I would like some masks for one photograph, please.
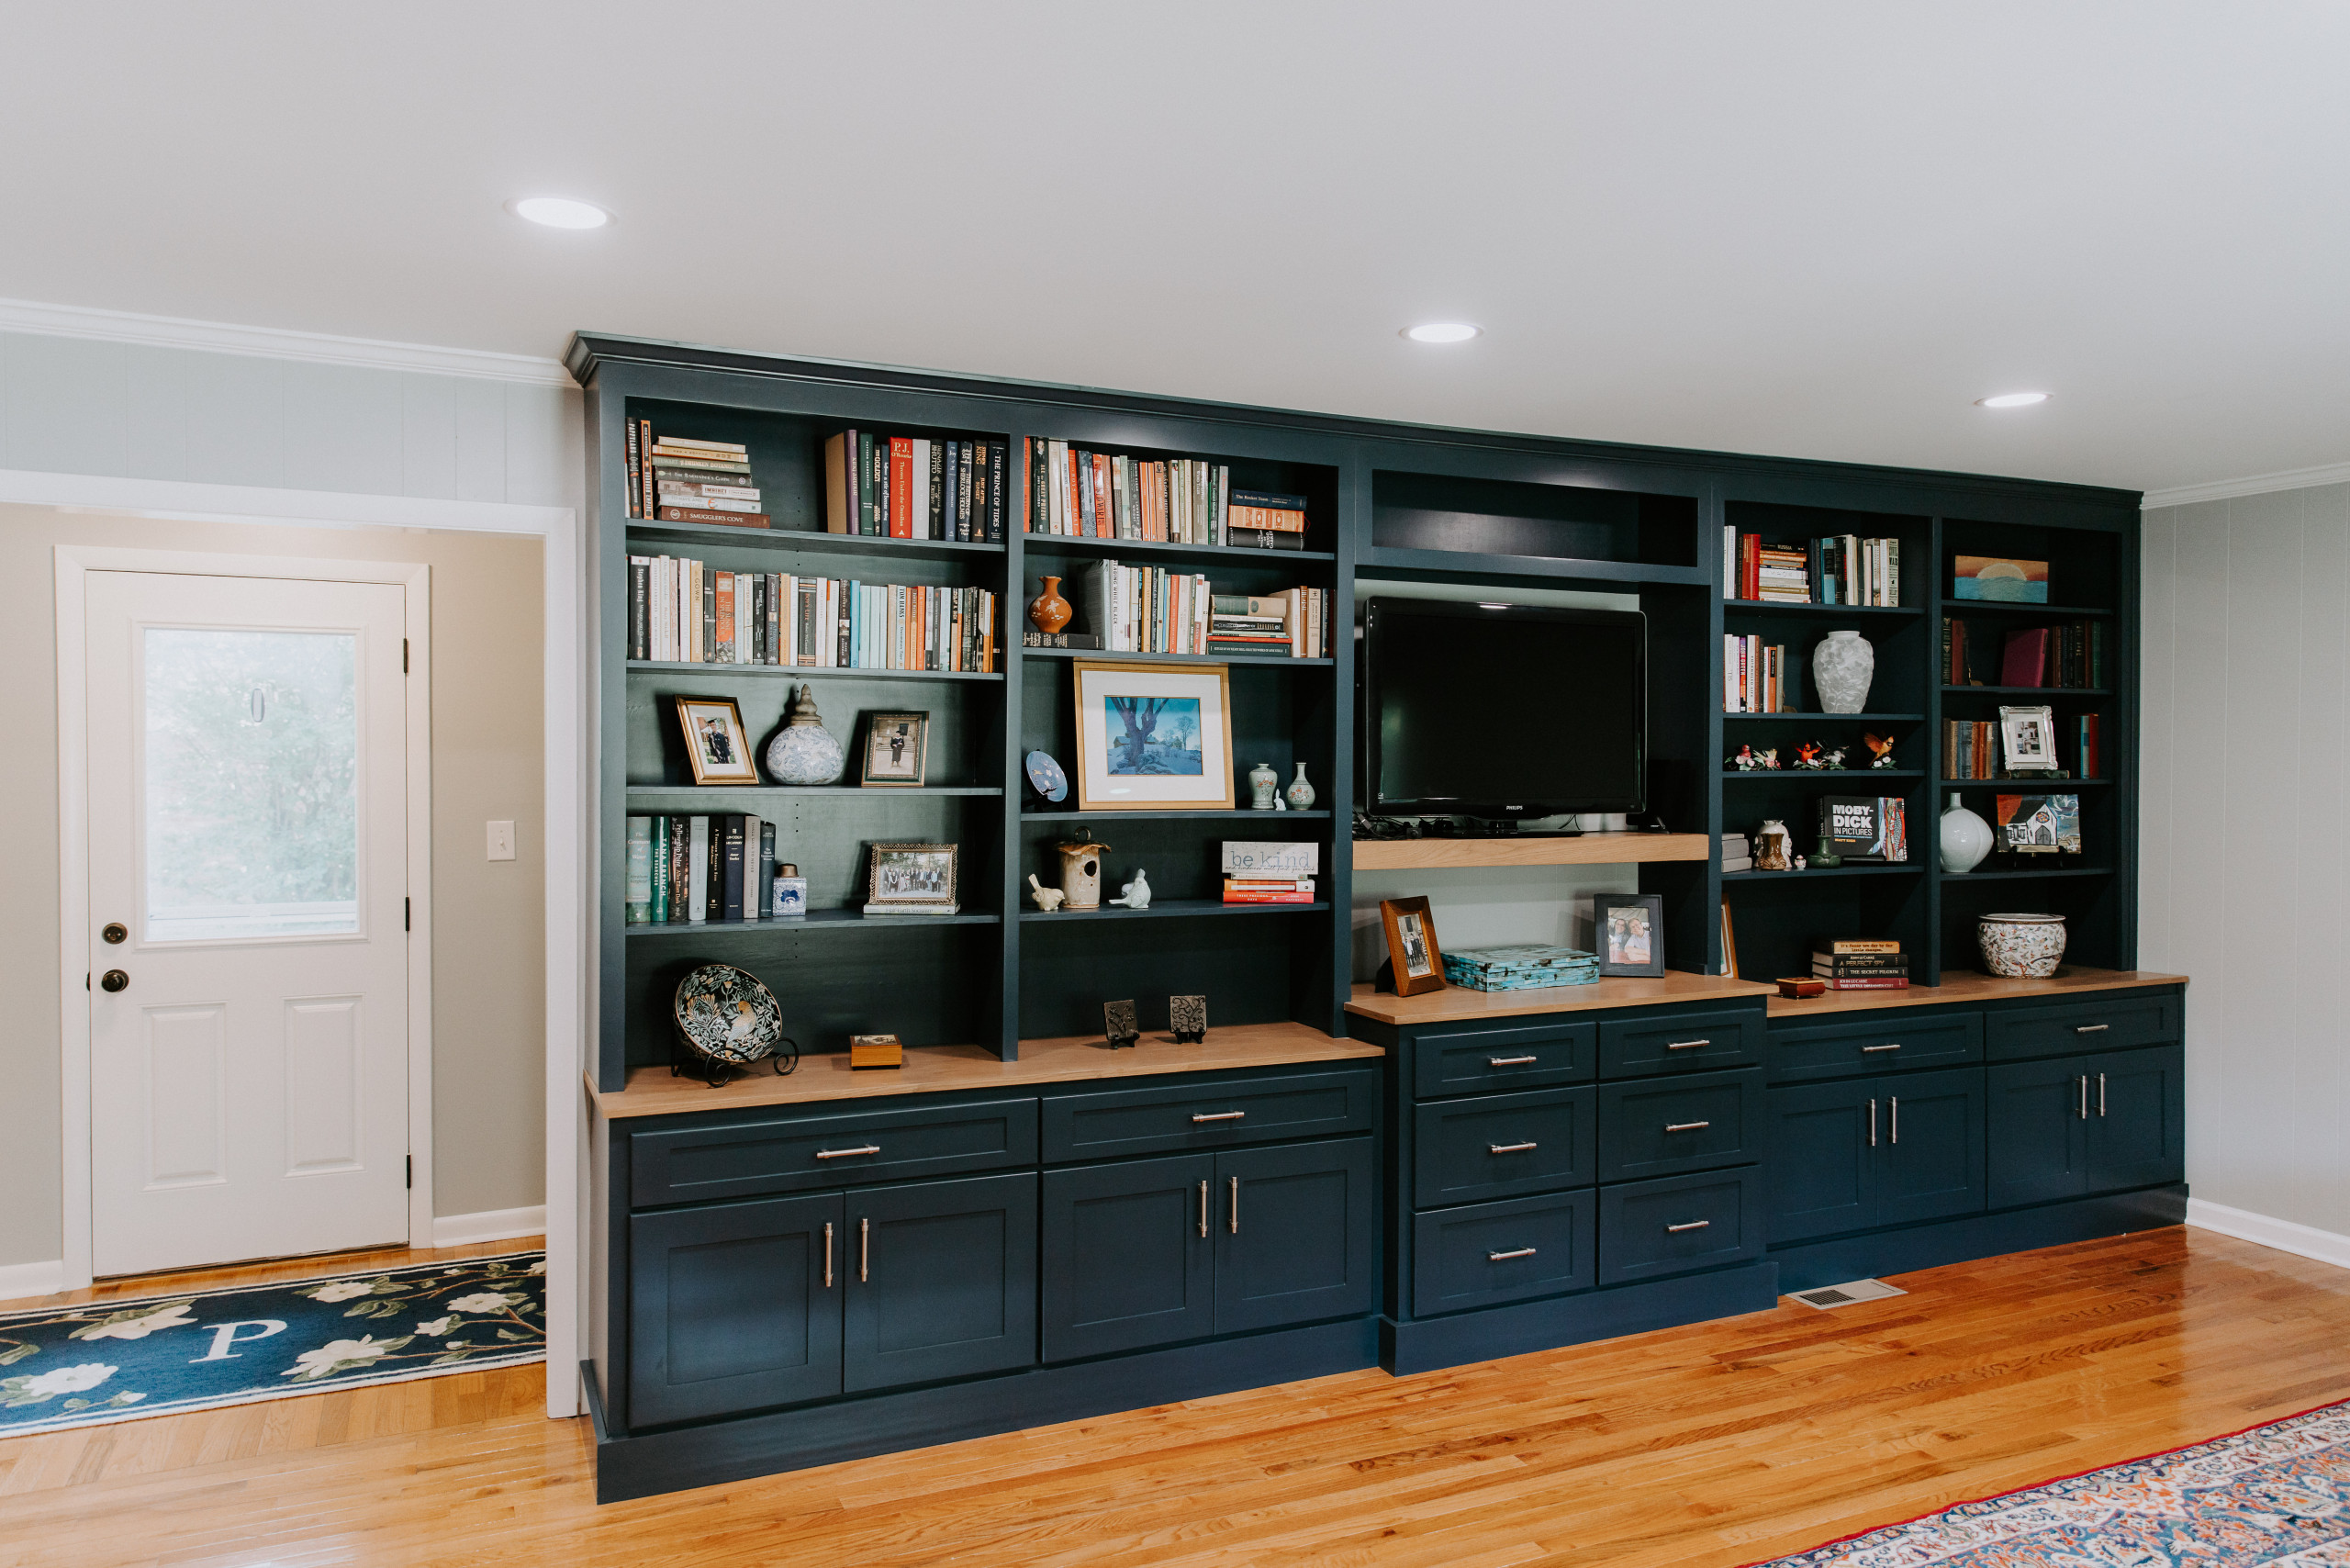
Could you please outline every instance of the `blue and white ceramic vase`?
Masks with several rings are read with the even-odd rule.
[[[810,685],[802,684],[792,700],[787,725],[767,746],[765,762],[770,777],[778,783],[797,786],[822,786],[836,783],[845,768],[845,754],[840,743],[824,729]]]

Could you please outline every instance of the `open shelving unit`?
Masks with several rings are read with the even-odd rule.
[[[669,996],[694,963],[726,960],[760,975],[785,1005],[788,1032],[812,1056],[842,1051],[848,1033],[888,1029],[913,1046],[1015,1063],[1028,1045],[1091,1036],[1104,999],[1136,998],[1146,1030],[1161,1028],[1169,994],[1208,993],[1211,1024],[1346,1033],[1355,871],[1634,865],[1641,890],[1663,897],[1667,960],[1675,970],[1718,973],[1726,902],[1747,979],[1797,972],[1815,935],[1897,935],[1921,984],[1973,968],[1973,920],[1993,909],[2045,908],[2069,916],[2072,961],[2121,969],[2134,965],[2137,496],[2106,489],[1433,429],[584,335],[569,358],[587,396],[599,692],[599,1090],[667,1062]],[[1355,795],[1358,601],[1398,587],[1604,593],[1649,618],[1651,799],[1671,831],[1550,839],[1348,840]],[[1093,811],[1036,801],[1019,766],[1029,749],[1074,757],[1072,659],[1180,659],[1021,646],[1024,608],[1046,574],[1074,581],[1104,557],[1207,574],[1218,592],[1326,589],[1333,635],[1326,658],[1201,658],[1227,668],[1237,774],[1268,763],[1286,785],[1302,761],[1319,796],[1312,811]],[[823,440],[850,426],[934,438],[1048,438],[1145,458],[1202,457],[1230,468],[1233,487],[1305,496],[1309,529],[1299,552],[1025,534],[1012,507],[1000,543],[884,540],[823,532]],[[992,674],[655,663],[625,658],[626,558],[665,553],[734,568],[993,590],[1002,609]],[[2021,694],[1942,682],[1942,619],[1953,611],[2008,624],[2109,620],[2112,678],[2099,690],[2033,689],[2028,700],[2104,716],[2107,777],[2079,780],[2086,848],[2077,864],[1943,875],[1933,852],[1940,801],[1955,790],[1981,813],[2015,782],[1944,779],[1943,720],[1988,716]],[[734,696],[763,747],[802,682],[848,752],[864,711],[920,707],[932,714],[931,784],[917,790],[694,788],[667,708],[675,694]],[[809,877],[812,910],[805,921],[629,927],[621,906],[625,819],[631,812],[749,811],[778,823],[778,856]],[[1883,607],[1762,604],[1722,598],[1724,524],[1781,539],[1847,532],[1903,541],[1903,603]],[[670,433],[744,443],[775,526],[757,531],[627,519],[623,431],[632,418]],[[1777,815],[1801,833],[1822,793],[1897,795],[1908,807],[1910,863],[1723,876],[1718,836]],[[867,846],[880,839],[959,844],[961,913],[951,919],[860,916]],[[1225,838],[1313,839],[1324,851],[1317,902],[1225,906],[1215,849]],[[1152,907],[1045,914],[1026,900],[1028,874],[1057,884],[1058,843],[1106,840],[1105,885],[1148,870]],[[1721,638],[1749,632],[1788,645],[1800,712],[1722,714]],[[1808,686],[1809,649],[1835,629],[1858,629],[1877,652],[1868,712],[1824,715]],[[2052,606],[1953,600],[1953,561],[1962,553],[2049,560]],[[1724,764],[1738,746],[1858,745],[1868,728],[1895,738],[1895,768],[1739,773]]]

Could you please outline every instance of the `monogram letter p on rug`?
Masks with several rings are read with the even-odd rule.
[[[2350,1404],[2344,1402],[2177,1450],[1952,1508],[1762,1564],[1756,1568],[2350,1568]]]
[[[530,1252],[308,1280],[34,1309],[0,1316],[0,1437],[221,1406],[324,1390],[393,1382],[536,1361],[544,1355],[544,1255]]]

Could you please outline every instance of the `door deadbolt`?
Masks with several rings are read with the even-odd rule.
[[[118,969],[106,971],[102,977],[100,982],[101,988],[107,992],[118,992],[126,989],[129,982],[129,978],[126,972]]]
[[[118,945],[126,941],[128,934],[127,927],[119,923],[109,923],[102,928],[101,935],[103,940],[109,945]]]

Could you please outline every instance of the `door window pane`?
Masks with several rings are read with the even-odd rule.
[[[357,818],[356,635],[343,633],[149,628],[144,631],[145,774],[145,937],[153,942],[357,933]]]

